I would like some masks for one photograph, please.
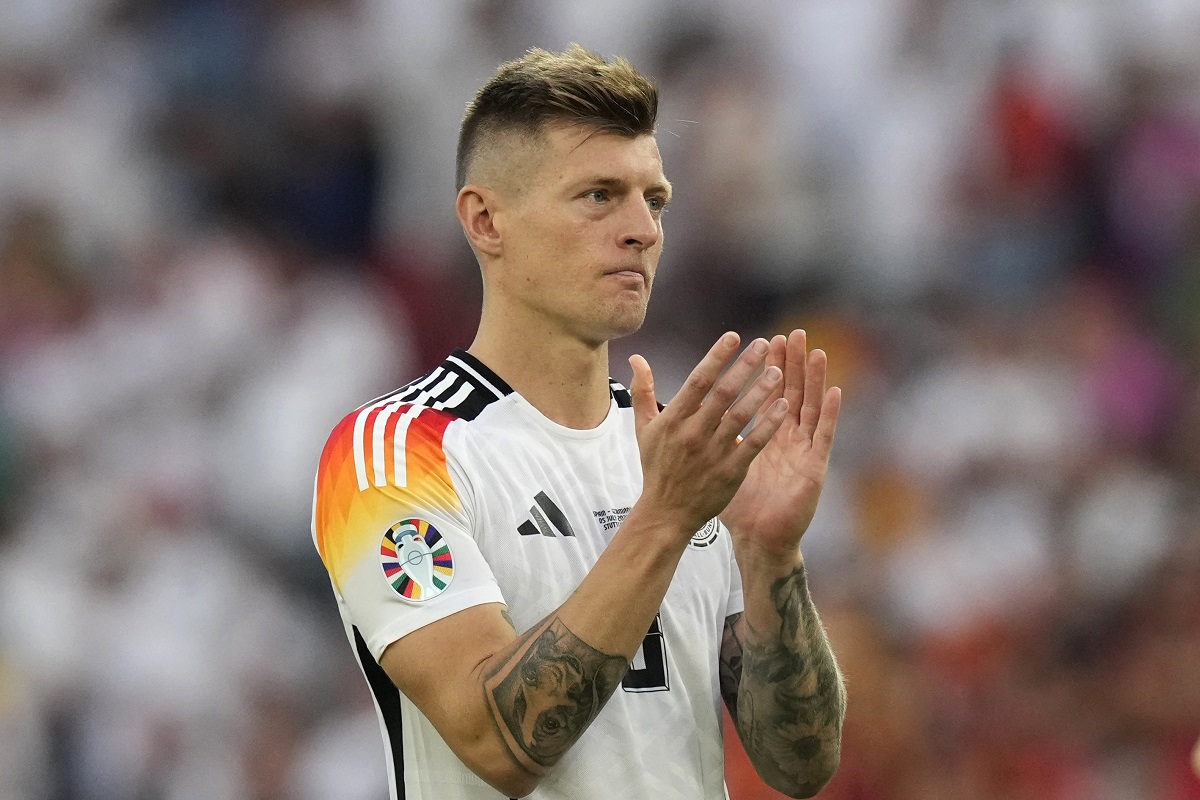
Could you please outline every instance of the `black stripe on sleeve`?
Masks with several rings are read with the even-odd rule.
[[[370,652],[358,628],[354,625],[353,630],[356,650],[360,664],[385,723],[394,767],[394,778],[399,800],[405,799],[403,743],[400,692]]]

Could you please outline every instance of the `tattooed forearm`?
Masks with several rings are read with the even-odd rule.
[[[732,709],[738,732],[759,774],[774,787],[794,797],[811,797],[827,782],[836,769],[840,756],[840,737],[845,708],[845,695],[842,679],[808,589],[804,569],[803,565],[771,585],[771,600],[782,621],[778,636],[758,636],[744,622],[727,627],[727,645],[722,652],[722,677],[741,671]]]
[[[576,636],[556,617],[524,634],[512,654],[485,678],[484,687],[491,712],[503,739],[518,762],[531,772],[540,773],[557,762],[595,718],[622,678],[628,666],[625,657],[604,654]]]

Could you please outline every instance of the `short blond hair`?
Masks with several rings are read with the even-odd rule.
[[[635,69],[627,60],[619,57],[609,61],[577,44],[573,44],[562,53],[552,53],[539,48],[532,49],[519,59],[502,64],[469,104],[460,129],[456,165],[456,188],[461,189],[467,182],[467,175],[478,154],[489,142],[511,132],[536,137],[550,125],[563,123],[633,137],[654,132],[658,105],[658,90],[654,83]]]

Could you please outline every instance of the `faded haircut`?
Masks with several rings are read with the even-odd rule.
[[[456,188],[461,189],[467,182],[467,174],[480,151],[498,137],[512,133],[535,137],[553,124],[576,124],[584,128],[632,137],[654,133],[658,103],[658,88],[623,58],[617,57],[610,62],[575,43],[565,51],[555,54],[535,47],[519,59],[502,64],[492,78],[482,87],[468,106],[460,131],[456,163]]]

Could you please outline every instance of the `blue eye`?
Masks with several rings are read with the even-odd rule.
[[[606,190],[593,190],[587,193],[587,197],[598,203],[601,203],[607,200],[608,196]]]
[[[648,197],[647,202],[652,212],[656,213],[660,213],[666,210],[667,202],[664,197]]]

